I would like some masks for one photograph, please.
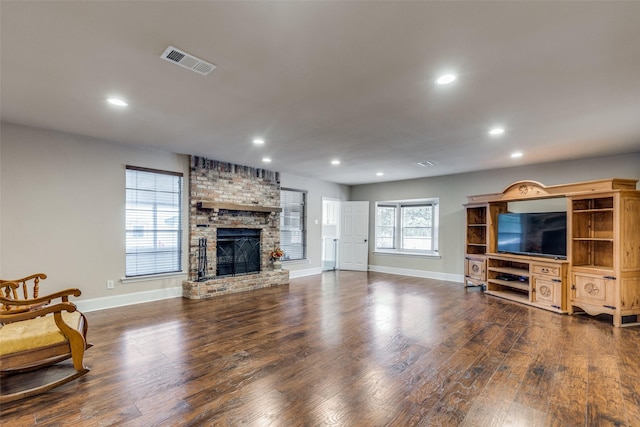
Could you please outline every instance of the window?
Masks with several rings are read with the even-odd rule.
[[[377,251],[388,252],[424,254],[436,254],[438,250],[437,228],[438,216],[438,199],[419,199],[421,200],[389,201],[376,203],[375,219],[376,223],[375,232],[375,247]]]
[[[280,221],[280,246],[284,253],[284,260],[300,260],[306,257],[306,191],[287,189],[281,189],[281,205],[282,209]]]
[[[126,277],[133,277],[182,271],[182,173],[167,172],[127,166],[126,171]]]

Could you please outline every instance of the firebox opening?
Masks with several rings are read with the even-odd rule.
[[[217,249],[216,276],[230,276],[256,273],[260,273],[261,262],[260,239],[261,229],[235,228],[221,228],[217,230]]]

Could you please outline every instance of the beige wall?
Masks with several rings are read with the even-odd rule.
[[[463,276],[463,246],[464,240],[463,229],[464,219],[462,206],[466,201],[466,196],[470,195],[501,192],[511,183],[522,180],[534,180],[546,185],[551,185],[609,178],[623,178],[640,179],[640,152],[624,155],[510,168],[429,178],[356,186],[351,188],[351,200],[369,201],[372,208],[370,212],[370,251],[369,264],[384,269],[416,270],[428,272],[443,273]],[[376,201],[409,199],[439,197],[440,201],[440,258],[436,259],[411,256],[401,256],[373,253],[375,217],[373,208]]]
[[[58,290],[70,287],[79,287],[83,293],[81,299],[103,298],[181,286],[182,278],[175,278],[123,284],[118,280],[125,275],[125,238],[124,225],[125,203],[125,164],[181,172],[188,181],[189,161],[187,156],[151,150],[138,149],[58,132],[29,128],[2,123],[1,132],[1,229],[0,277],[5,279],[21,277],[35,272],[45,272],[49,277],[43,284],[43,290]],[[106,280],[115,280],[115,290],[106,290]],[[185,184],[185,218],[188,204]],[[187,254],[185,249],[183,260],[186,272]],[[185,226],[184,241],[188,241]]]

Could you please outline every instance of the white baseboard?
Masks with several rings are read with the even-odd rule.
[[[315,267],[317,268],[313,268],[298,270],[289,270],[289,275],[290,279],[298,278],[303,277],[314,275],[317,275],[322,273],[322,268],[320,267]]]
[[[170,288],[160,289],[155,290],[124,294],[108,297],[74,301],[79,311],[88,312],[142,303],[178,297],[182,297],[182,287],[174,287]]]
[[[460,283],[464,283],[464,275],[428,271],[422,270],[398,268],[375,265],[369,265],[368,267],[369,271],[379,272],[406,276],[426,278],[456,282]]]

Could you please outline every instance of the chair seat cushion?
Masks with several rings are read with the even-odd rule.
[[[0,356],[33,349],[64,342],[67,339],[56,325],[53,313],[45,316],[27,320],[6,324],[0,328]],[[73,312],[62,312],[62,317],[65,323],[73,328],[79,328],[81,316],[80,312],[77,311]]]

